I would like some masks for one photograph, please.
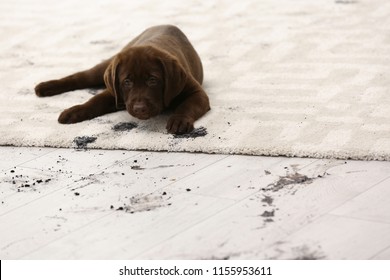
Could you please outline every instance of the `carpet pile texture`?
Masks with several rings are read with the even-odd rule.
[[[0,3],[0,134],[0,145],[116,149],[193,152],[372,160],[390,160],[390,1],[384,0],[337,1],[331,0],[280,0],[212,1],[182,0],[164,1],[151,0],[139,1],[100,0],[94,1],[5,0]],[[84,102],[99,91],[94,89],[75,91],[48,98],[37,98],[34,93],[34,86],[42,81],[59,78],[90,67],[118,52],[130,40],[148,27],[161,24],[173,24],[181,28],[191,41],[203,61],[205,77],[204,87],[210,98],[212,109],[207,115],[195,123],[196,129],[192,134],[178,137],[166,133],[165,126],[168,114],[141,122],[122,111],[73,125],[62,125],[56,122],[62,109]]]

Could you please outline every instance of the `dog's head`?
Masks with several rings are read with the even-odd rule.
[[[157,115],[171,104],[172,100],[182,92],[186,84],[187,76],[185,71],[176,58],[166,52],[153,47],[148,46],[146,47],[133,47],[115,56],[108,67],[104,75],[104,80],[107,87],[116,100],[116,105],[118,109],[125,109],[133,116],[140,119],[148,119]]]

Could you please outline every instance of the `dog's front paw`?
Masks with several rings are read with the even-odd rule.
[[[39,84],[35,87],[35,92],[37,96],[41,97],[52,96],[61,93],[61,91],[58,86],[57,82],[53,80],[54,81],[43,82]]]
[[[82,105],[77,105],[63,111],[60,115],[58,119],[58,122],[62,124],[71,124],[80,122],[91,119],[88,109],[87,109]]]
[[[169,133],[176,134],[183,134],[191,132],[194,128],[194,119],[185,115],[173,115],[168,120],[166,128]]]

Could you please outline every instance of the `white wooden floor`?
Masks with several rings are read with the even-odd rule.
[[[78,151],[70,149],[0,147],[0,259],[390,259],[390,162],[367,162],[225,155],[88,150]]]

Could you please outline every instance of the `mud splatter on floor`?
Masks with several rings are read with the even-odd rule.
[[[130,167],[132,168],[130,169],[135,170],[142,170],[146,169],[138,165],[135,165]]]
[[[134,170],[141,170],[150,169],[148,170],[153,169],[157,169],[168,168],[175,167],[175,166],[175,165],[162,165],[157,166],[153,167],[142,167],[139,165],[135,165],[131,166],[131,169]],[[181,165],[176,165],[176,166],[179,166]]]
[[[284,175],[286,176],[280,176],[278,181],[267,186],[268,190],[270,190],[274,192],[276,192],[280,190],[289,185],[302,184],[310,184],[313,182],[313,178],[309,178],[308,176],[295,172],[295,173]]]
[[[321,247],[317,244],[311,244],[293,245],[286,241],[278,241],[273,244],[272,249],[273,252],[268,252],[266,258],[268,259],[299,260],[320,260],[327,259],[326,255]]]
[[[270,196],[265,195],[263,199],[261,199],[261,202],[265,203],[269,206],[271,206],[273,202],[274,199]]]
[[[127,212],[131,214],[149,211],[164,207],[167,207],[173,204],[167,201],[172,197],[170,197],[160,195],[155,195],[151,194],[147,195],[140,194],[132,197],[126,202],[122,205],[116,208],[111,204],[110,209],[117,211],[123,211]]]
[[[8,172],[12,175],[8,175],[8,178],[4,179],[4,182],[7,183],[11,184],[12,186],[16,187],[17,192],[20,192],[35,191],[39,190],[39,186],[42,186],[50,182],[53,178],[52,176],[48,177],[37,177],[33,178],[28,175],[21,174],[15,170],[17,169],[15,168],[11,170]]]
[[[298,260],[318,260],[325,259],[325,255],[320,250],[312,249],[309,247],[305,245],[301,246],[300,246],[292,248],[293,259]]]
[[[258,214],[258,216],[263,218],[263,227],[270,222],[274,222],[276,214],[278,209],[274,204],[275,195],[272,194],[279,192],[276,197],[287,195],[294,195],[298,191],[300,186],[311,184],[314,180],[322,178],[327,175],[330,175],[326,171],[321,175],[310,177],[306,175],[299,173],[299,165],[293,164],[292,165],[284,167],[286,171],[286,175],[280,177],[273,183],[269,184],[266,188],[262,188],[260,193],[257,195],[257,199],[259,199],[265,209],[261,214]],[[266,177],[272,173],[265,170]]]
[[[263,214],[260,215],[260,216],[269,218],[270,217],[274,217],[275,213],[275,210],[271,210],[273,211],[264,211]]]
[[[275,216],[275,212],[276,210],[274,209],[270,211],[267,211],[267,210],[263,212],[260,216],[264,218],[264,223],[274,222],[273,217]]]

